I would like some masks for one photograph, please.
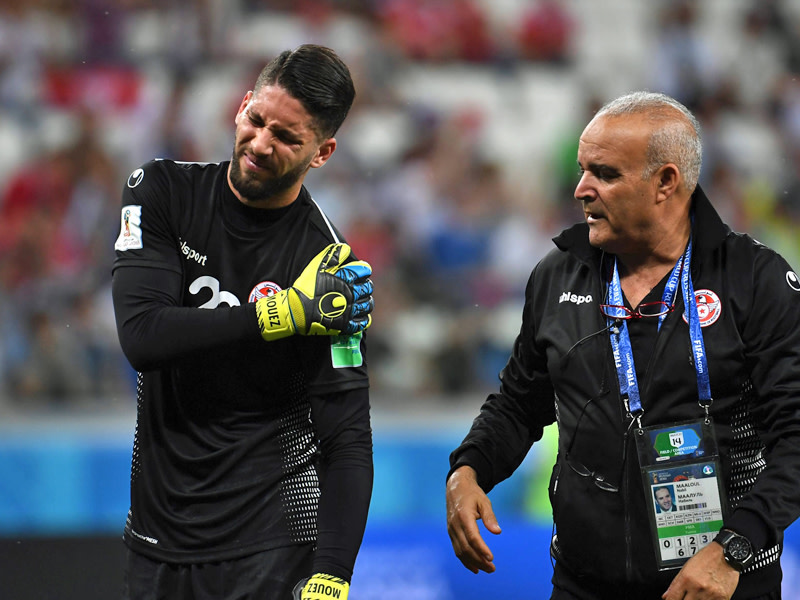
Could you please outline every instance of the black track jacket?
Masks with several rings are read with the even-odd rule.
[[[514,472],[547,425],[558,421],[559,451],[549,489],[563,566],[612,586],[651,586],[664,592],[677,571],[658,572],[636,450],[631,436],[624,437],[630,422],[622,403],[605,321],[597,305],[604,301],[606,283],[601,276],[602,252],[588,244],[588,226],[579,223],[554,239],[556,246],[534,269],[528,283],[521,328],[507,365],[500,374],[500,389],[487,398],[463,443],[451,455],[451,472],[463,464],[475,468],[480,486],[487,492]],[[691,268],[695,292],[710,289],[720,298],[715,321],[702,328],[714,401],[710,409],[721,451],[724,482],[731,510],[724,524],[748,536],[759,550],[755,562],[741,577],[736,597],[745,597],[775,588],[780,582],[779,554],[784,531],[800,513],[800,281],[782,256],[746,235],[732,232],[721,220],[700,188],[694,194],[694,252]],[[633,345],[644,414],[643,427],[701,418],[688,328],[679,292],[674,311],[668,315],[659,333],[652,327],[647,348],[650,360],[640,361],[643,345]],[[621,488],[619,494],[599,490],[589,477],[580,477],[564,461],[564,453],[575,435],[571,455]],[[590,399],[576,434],[576,425],[581,410]]]

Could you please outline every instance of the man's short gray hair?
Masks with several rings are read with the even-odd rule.
[[[690,193],[694,191],[698,181],[702,162],[702,145],[700,125],[696,117],[683,104],[666,94],[643,91],[637,91],[619,97],[610,101],[600,108],[592,120],[606,116],[613,117],[637,114],[646,115],[650,120],[658,123],[648,143],[647,162],[642,177],[646,179],[667,163],[674,163],[681,172],[686,187]]]

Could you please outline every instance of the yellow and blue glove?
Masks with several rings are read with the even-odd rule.
[[[347,244],[336,243],[328,246],[310,262],[290,288],[260,299],[256,303],[258,322],[263,339],[271,341],[297,334],[304,335],[351,335],[362,331],[370,326],[374,302],[372,297],[373,285],[369,278],[372,272],[370,265],[364,261],[346,262],[352,251]]]
[[[310,578],[299,582],[295,587],[293,593],[294,600],[347,600],[349,588],[349,584],[344,580],[334,576],[321,573],[316,573]]]

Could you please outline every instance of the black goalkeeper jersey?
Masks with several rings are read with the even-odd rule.
[[[316,543],[321,528],[339,545],[351,545],[340,571],[351,569],[363,532],[372,474],[364,337],[292,337],[268,343],[261,340],[253,304],[259,297],[291,286],[308,262],[330,242],[344,241],[305,189],[291,206],[275,210],[254,209],[241,204],[229,188],[226,175],[229,163],[203,164],[155,160],[132,172],[123,193],[120,233],[115,245],[114,300],[122,346],[138,373],[138,411],[131,472],[131,506],[123,537],[132,550],[166,562],[206,562],[223,560],[289,544]],[[330,497],[329,523],[318,523],[321,491],[326,466],[350,475],[367,503]],[[340,519],[355,526],[355,531],[336,531]],[[350,516],[339,511],[364,513]]]

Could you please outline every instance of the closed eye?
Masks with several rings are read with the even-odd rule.
[[[256,115],[252,113],[248,113],[248,118],[252,125],[256,127],[263,127],[264,123],[262,119]]]
[[[295,137],[285,132],[280,131],[276,132],[276,136],[283,142],[288,145],[296,145],[301,143],[301,141]]]
[[[301,145],[303,141],[293,134],[286,130],[280,129],[273,129],[273,135],[286,145]],[[264,120],[259,116],[251,112],[247,112],[247,117],[251,124],[255,127],[260,129],[267,126]]]

